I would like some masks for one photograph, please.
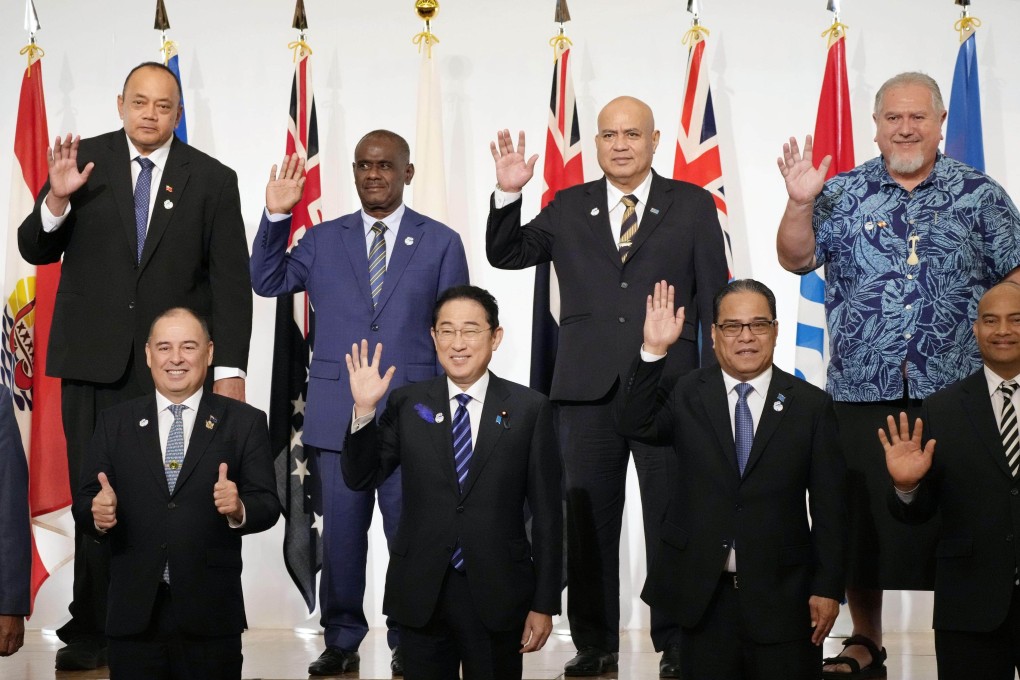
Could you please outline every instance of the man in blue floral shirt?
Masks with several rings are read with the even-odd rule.
[[[830,343],[827,389],[835,401],[847,466],[851,525],[846,594],[854,627],[841,655],[824,666],[823,677],[885,677],[881,614],[883,589],[931,590],[934,583],[934,545],[939,518],[919,527],[898,526],[885,505],[888,478],[882,449],[874,436],[888,415],[904,410],[916,418],[922,398],[980,369],[981,359],[971,329],[980,295],[1005,277],[1020,279],[1020,214],[1002,187],[982,173],[938,152],[946,110],[936,81],[921,73],[901,73],[883,84],[875,99],[876,140],[882,155],[825,182],[831,157],[813,167],[811,137],[806,137],[803,154],[792,137],[778,162],[790,197],[777,234],[777,252],[783,268],[801,274],[825,265],[825,304]]]

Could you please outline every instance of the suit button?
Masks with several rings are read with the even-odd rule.
[[[176,504],[174,502],[170,502],[167,507],[172,510],[176,508]]]
[[[377,324],[372,324],[371,326],[371,330],[374,331],[378,331],[379,329],[379,325]]]
[[[628,283],[626,282],[621,282],[620,285],[621,288],[624,289],[628,288]]]
[[[621,323],[621,324],[626,322],[626,318],[621,316],[621,317],[618,318],[619,323]]]
[[[464,506],[459,506],[456,508],[456,512],[459,513],[463,513],[464,511]]]
[[[134,309],[135,307],[135,303],[134,301],[130,301],[128,304],[128,308],[130,309]]]
[[[741,510],[742,512],[742,505],[738,504],[735,507],[736,511],[740,512]]]
[[[166,543],[162,543],[160,546],[161,549],[165,550],[167,547]]]
[[[1014,488],[1009,492],[1014,496],[1017,496],[1020,492],[1018,489]]]
[[[725,549],[729,549],[730,547],[729,543],[728,542],[724,542],[723,541],[722,546]]]

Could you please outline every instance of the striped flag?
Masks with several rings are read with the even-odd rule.
[[[709,63],[705,53],[708,31],[696,24],[688,33],[691,44],[688,56],[684,94],[677,140],[673,178],[701,186],[711,193],[715,201],[724,239],[725,254],[730,281],[734,278],[733,254],[730,237],[727,227],[727,209],[720,153],[709,78]]]
[[[166,65],[176,76],[179,82],[183,83],[179,66],[179,57],[176,43],[172,41],[167,41],[164,45],[164,56]],[[181,117],[175,132],[176,136],[184,143],[188,142],[187,126],[184,97],[182,92],[180,101],[181,109]]]
[[[828,154],[833,157],[826,179],[854,168],[853,138],[846,64],[845,39],[845,27],[837,22],[829,32],[829,45],[814,134],[813,158],[817,167]],[[801,276],[796,340],[795,369],[796,375],[824,389],[829,355],[824,306],[824,281],[817,270]]]
[[[542,208],[552,201],[558,191],[583,182],[583,171],[579,125],[571,73],[571,53],[569,41],[564,38],[555,42],[556,58],[554,65],[544,166],[544,189],[541,199]],[[558,341],[559,290],[552,263],[544,263],[536,267],[533,307],[533,320],[530,386],[548,395],[550,391]]]
[[[17,243],[17,227],[33,209],[34,198],[42,189],[47,178],[48,134],[41,65],[42,52],[34,44],[26,48],[30,61],[22,79],[15,136],[4,291],[6,295],[3,313],[3,340],[0,355],[2,381],[12,391],[16,415],[29,461],[30,478],[29,501],[33,527],[33,546],[31,592],[33,604],[39,588],[49,575],[72,559],[74,554],[73,523],[69,510],[71,501],[66,451],[60,411],[60,380],[44,376],[45,357],[60,269],[60,264],[33,267],[20,258]]]
[[[277,303],[269,419],[271,445],[275,455],[277,486],[285,521],[284,562],[289,574],[305,600],[310,613],[316,606],[316,576],[322,564],[322,510],[317,463],[314,457],[306,457],[301,438],[303,429],[304,405],[307,394],[307,373],[313,341],[314,317],[305,293],[279,297]],[[286,153],[306,157],[306,179],[302,199],[292,210],[291,230],[288,249],[293,247],[307,230],[322,221],[321,188],[317,123],[313,92],[309,49],[299,45],[290,102]]]
[[[959,47],[953,78],[947,127],[945,149],[946,155],[963,162],[979,170],[984,171],[984,160],[980,94],[975,30],[971,28]]]

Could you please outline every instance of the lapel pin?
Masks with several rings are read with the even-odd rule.
[[[165,185],[165,191],[168,193],[172,193],[173,191],[173,187],[170,185]]]
[[[782,411],[784,407],[782,402],[777,400],[778,401],[774,402],[773,407],[774,411],[778,412]]]
[[[865,230],[870,231],[874,230],[874,223],[870,221],[866,221],[864,225]]]
[[[660,212],[658,208],[651,207],[649,209],[651,213],[651,214],[656,215]]]
[[[414,238],[410,236],[407,236],[404,241],[405,245],[410,246],[414,244]]]
[[[504,429],[510,430],[508,413],[505,411],[501,411],[499,415],[497,415],[496,419],[496,423],[502,425]]]
[[[174,204],[171,200],[168,199],[163,202],[163,207],[168,210],[172,209]]]
[[[139,427],[145,427],[147,426],[149,422],[147,419],[143,418],[138,422]]]
[[[210,430],[214,429],[214,428],[218,421],[216,417],[212,415],[209,415],[205,423],[205,427]]]
[[[444,418],[444,414],[440,412],[435,414],[435,420],[436,424],[444,422],[445,416]]]
[[[883,221],[879,221],[878,220],[877,225],[879,228],[883,228],[887,226],[887,222]]]
[[[593,207],[590,213],[593,217],[599,215],[600,211],[598,207]]]

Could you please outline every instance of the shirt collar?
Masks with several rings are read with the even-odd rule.
[[[197,412],[205,388],[200,387],[198,391],[186,399],[182,402],[187,408]],[[157,413],[167,409],[173,402],[162,394],[157,390],[155,394]]]
[[[1007,380],[997,374],[991,369],[987,365],[983,365],[983,369],[988,388],[988,392],[991,397],[993,395],[998,391],[999,387],[1004,380]],[[1009,378],[1020,383],[1020,375]]]
[[[736,386],[742,382],[748,382],[753,388],[755,393],[760,395],[763,400],[766,396],[771,381],[773,370],[771,364],[765,371],[750,380],[744,381],[739,380],[731,376],[723,370],[722,373],[727,395],[734,390]]]
[[[465,390],[463,390],[452,381],[449,377],[447,378],[449,398],[451,401],[455,399],[455,396],[463,392],[469,394],[472,398],[480,403],[484,403],[490,378],[490,374],[487,370],[479,379]]]
[[[647,205],[647,201],[653,176],[653,172],[649,170],[648,174],[643,181],[631,194],[637,198],[640,204]],[[610,211],[616,208],[624,194],[621,190],[613,185],[608,179],[605,180],[607,188],[607,204]]]
[[[147,157],[162,172],[165,168],[167,158],[168,158],[170,147],[173,142],[175,134],[170,137],[161,147],[149,153]],[[135,158],[141,155],[125,132],[126,137],[129,150],[129,157],[133,163]]]
[[[943,183],[942,176],[939,171],[944,165],[944,154],[937,149],[935,162],[929,175],[916,186],[915,189],[924,187],[929,185],[933,185],[942,190],[947,190]],[[879,156],[880,173],[879,178],[882,186],[894,186],[902,189],[902,187],[890,174],[886,165],[884,157]]]
[[[377,222],[383,222],[389,231],[395,236],[399,229],[400,223],[405,212],[405,206],[402,202],[392,213],[383,218],[376,218],[369,216],[362,208],[361,212],[366,238],[369,236],[372,226]]]

